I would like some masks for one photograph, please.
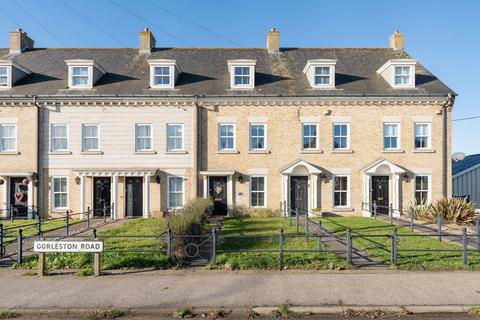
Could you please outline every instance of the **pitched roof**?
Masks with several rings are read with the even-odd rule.
[[[452,175],[455,175],[461,172],[480,164],[480,154],[473,154],[475,155],[470,155],[465,157],[463,160],[457,161],[453,161],[452,164]]]
[[[407,53],[387,48],[354,48],[350,49],[326,48],[283,48],[281,54],[277,55],[267,53],[266,49],[208,49],[158,48],[149,54],[139,54],[138,49],[99,49],[32,49],[12,57],[8,56],[8,49],[0,49],[0,58],[5,59],[12,59],[19,64],[31,70],[33,73],[14,85],[11,90],[0,91],[0,97],[14,95],[79,95],[79,90],[67,90],[67,67],[64,60],[75,59],[93,59],[108,71],[96,84],[94,88],[80,93],[87,95],[155,95],[188,96],[192,95],[223,96],[243,95],[238,90],[230,90],[229,76],[227,64],[230,59],[257,59],[254,91],[243,92],[244,95],[261,96],[348,96],[352,95],[381,96],[420,96],[443,95],[454,92],[418,63],[416,70],[416,89],[392,89],[389,85],[376,71],[389,59],[410,58]],[[182,69],[174,91],[149,89],[149,68],[148,59],[175,59]],[[309,59],[336,59],[336,88],[332,90],[312,90],[302,69]]]

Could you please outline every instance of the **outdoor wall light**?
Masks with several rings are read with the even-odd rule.
[[[157,169],[155,173],[154,178],[157,184],[160,184],[161,182],[161,174],[160,170]]]
[[[75,182],[78,186],[80,184],[81,180],[82,179],[78,176],[76,176],[75,178]]]
[[[328,179],[328,178],[325,174],[321,173],[323,174],[320,174],[320,179],[325,183],[327,183]]]
[[[407,182],[408,183],[410,179],[410,177],[406,174],[404,174],[403,178],[405,182]]]
[[[5,181],[4,179],[0,179],[0,185],[2,185],[6,182]]]
[[[243,175],[239,174],[237,178],[237,180],[239,183],[243,183],[244,182],[244,178]]]

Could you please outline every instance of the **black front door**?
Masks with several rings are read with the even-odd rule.
[[[227,177],[222,176],[218,177],[213,177],[213,176],[209,178],[209,192],[211,196],[213,201],[214,207],[213,213],[219,215],[227,215]]]
[[[300,214],[305,214],[308,210],[308,177],[304,176],[293,176],[290,178],[291,184],[291,192],[290,205],[292,210],[298,210]]]
[[[125,182],[126,188],[125,186],[126,212],[126,217],[143,216],[143,178],[139,177],[127,177]]]
[[[377,213],[384,213],[388,214],[389,198],[389,176],[372,176],[372,211],[373,209],[373,204],[375,200],[377,207]]]
[[[103,216],[103,210],[106,205],[107,208],[106,215],[110,215],[111,191],[111,177],[94,177],[94,190],[93,194],[94,210],[94,216]]]
[[[19,178],[10,178],[10,201],[12,210],[11,215],[13,213],[14,216],[26,216],[28,211],[28,185],[24,183],[26,179],[24,176]]]

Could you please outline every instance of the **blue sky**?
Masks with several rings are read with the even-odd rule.
[[[157,46],[176,47],[234,47],[238,45],[246,47],[265,47],[265,31],[273,26],[280,30],[282,46],[301,47],[387,47],[390,34],[397,29],[405,33],[406,50],[438,77],[459,94],[453,112],[454,119],[480,115],[478,101],[480,66],[478,55],[480,51],[480,1],[472,0],[377,1],[339,0],[334,1],[318,0],[235,0],[187,0],[164,1],[156,0],[0,0],[0,47],[8,47],[8,32],[13,30],[19,25],[33,37],[38,47],[138,47],[138,32],[145,26],[149,26],[157,38]],[[453,151],[462,151],[468,154],[480,153],[480,139],[476,138],[480,124],[480,119],[453,122]],[[185,20],[192,21],[218,34],[213,34]]]

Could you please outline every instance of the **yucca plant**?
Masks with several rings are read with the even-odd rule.
[[[456,223],[472,223],[475,219],[475,208],[473,204],[464,198],[447,198],[445,197],[438,200],[435,204],[431,205],[431,210],[432,214],[435,218],[439,216],[445,221]]]
[[[413,214],[413,215],[415,219],[426,220],[432,219],[431,204],[428,203],[425,199],[419,200],[415,199],[415,200],[410,202],[408,206],[407,205],[409,214]]]

